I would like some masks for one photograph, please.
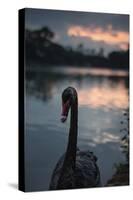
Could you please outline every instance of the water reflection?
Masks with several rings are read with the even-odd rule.
[[[100,68],[82,68],[84,67],[78,68],[74,68],[70,67],[72,68],[68,68],[64,71],[65,75],[66,73],[70,75],[82,75],[84,76],[89,75],[94,76],[113,77],[126,77],[128,76],[128,72],[127,71],[119,70],[115,70],[102,68],[98,69]],[[59,68],[57,68],[54,70],[60,73],[62,73],[61,69],[60,71]]]
[[[59,86],[62,82],[67,86],[70,85],[76,87],[78,91],[79,99],[79,104],[88,106],[94,108],[102,107],[111,108],[127,108],[128,104],[128,92],[127,88],[128,72],[120,70],[100,69],[90,69],[82,68],[84,69],[74,68],[70,68],[63,70],[59,68],[53,68],[49,71],[45,70],[41,71],[27,71],[27,88],[28,94],[34,95],[38,98],[40,98],[45,101],[51,99],[55,93],[63,92],[58,90],[58,89],[63,87]]]
[[[47,73],[51,73],[64,75],[68,74],[66,75],[78,76],[76,75],[84,76],[89,75],[93,76],[97,76],[114,77],[127,77],[128,75],[128,71],[124,70],[120,70],[116,69],[117,70],[112,69],[102,68],[90,68],[92,67],[87,68],[80,66],[82,67],[69,67],[71,66],[64,67],[66,66],[62,67],[57,67],[47,68],[43,68],[38,66],[37,70],[34,68],[31,69],[27,67],[28,72],[29,71],[36,72],[38,71],[42,73],[44,72]]]
[[[103,132],[102,134],[93,139],[95,145],[98,144],[104,144],[110,142],[116,142],[116,143],[120,141],[120,137],[111,133],[107,132]]]
[[[79,104],[81,105],[85,105],[94,108],[98,108],[100,107],[113,109],[114,108],[122,108],[120,109],[127,108],[128,106],[128,97],[127,90],[123,81],[124,80],[120,80],[115,87],[114,87],[108,83],[106,86],[106,84],[102,85],[102,87],[98,85],[95,86],[95,85],[91,88],[86,88],[79,91]]]
[[[69,120],[64,124],[60,124],[61,100],[61,94],[64,89],[70,85],[76,88],[78,92],[79,104],[78,137],[78,145],[80,149],[89,149],[95,152],[98,158],[98,162],[102,176],[102,181],[104,185],[114,172],[113,164],[125,159],[120,150],[120,138],[122,137],[122,133],[120,133],[121,125],[120,123],[123,110],[128,107],[128,74],[127,72],[106,70],[100,71],[96,69],[95,70],[87,69],[82,70],[78,68],[72,69],[74,68],[65,69],[53,68],[49,70],[34,70],[26,72],[26,135],[26,184],[27,190],[47,190],[52,172],[59,157],[65,151],[67,143],[69,126]]]

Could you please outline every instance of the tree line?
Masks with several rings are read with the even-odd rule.
[[[107,57],[104,56],[104,50],[102,47],[97,54],[94,49],[84,52],[83,48],[83,44],[79,44],[75,50],[71,47],[65,47],[60,44],[57,43],[53,40],[55,35],[53,31],[51,31],[49,27],[43,27],[37,30],[31,30],[27,29],[26,28],[25,33],[26,61],[29,63],[32,62],[38,62],[43,64],[56,65],[74,65],[78,66],[82,65],[87,66],[91,65],[92,66],[100,67],[121,68],[128,69],[129,65],[129,49],[126,51],[114,51],[110,53],[109,53]]]

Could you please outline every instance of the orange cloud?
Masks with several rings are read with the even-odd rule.
[[[76,26],[72,26],[68,28],[68,32],[66,33],[70,36],[79,37],[84,37],[89,38],[95,41],[103,41],[108,44],[114,45],[118,45],[123,48],[125,49],[125,43],[126,45],[129,41],[129,36],[128,32],[123,31],[113,30],[111,25],[108,25],[107,29],[103,29],[102,27],[90,27]]]

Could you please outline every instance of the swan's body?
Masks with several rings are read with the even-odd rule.
[[[74,171],[69,169],[68,171],[69,172],[65,174],[65,178],[63,182],[62,183],[62,188],[60,189],[66,189],[83,188],[96,187],[100,186],[100,175],[99,170],[96,164],[95,157],[91,152],[83,152],[79,150],[77,150],[76,157],[76,167]],[[63,155],[59,160],[56,166],[53,174],[52,179],[50,186],[50,190],[56,190],[57,188],[58,183],[60,174],[63,164],[65,155]]]
[[[70,106],[71,108],[71,112],[70,129],[68,143],[66,152],[59,160],[54,170],[51,180],[49,190],[64,189],[85,188],[93,187],[97,187],[100,186],[100,173],[98,167],[96,163],[97,159],[95,155],[92,152],[88,151],[84,151],[84,152],[77,149],[77,131],[78,111],[77,107],[78,105],[77,93],[75,89],[71,87],[68,87],[68,88],[64,90],[62,97],[63,105],[62,122],[64,122],[67,118],[68,113]]]

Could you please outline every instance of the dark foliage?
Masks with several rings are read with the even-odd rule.
[[[122,126],[123,124],[123,129],[121,129],[121,133],[122,132],[124,131],[125,133],[121,140],[122,140],[122,146],[121,144],[122,151],[125,155],[126,159],[126,162],[129,166],[129,110],[127,110],[124,114],[124,119],[125,120],[121,121]]]
[[[121,147],[123,153],[124,153],[126,160],[124,163],[119,163],[115,165],[116,171],[112,178],[107,182],[106,186],[116,186],[125,185],[129,185],[129,110],[125,110],[127,111],[122,115],[124,115],[124,119],[119,123],[121,123],[123,127],[120,131],[123,133],[124,133],[124,135],[121,139],[122,144]]]
[[[53,41],[54,37],[54,32],[53,32],[47,27],[42,27],[41,29],[37,30],[25,30],[25,37],[26,57],[26,62],[37,62],[45,64],[54,65],[58,64],[59,65],[79,65],[77,66],[84,65],[90,65],[98,67],[102,67],[121,68],[127,69],[129,65],[129,51],[113,52],[110,53],[106,59],[103,54],[104,50],[105,49],[101,48],[99,53],[97,54],[88,53],[84,53],[82,44],[79,44],[77,49],[76,50],[72,49],[72,47],[68,48],[56,43]]]

